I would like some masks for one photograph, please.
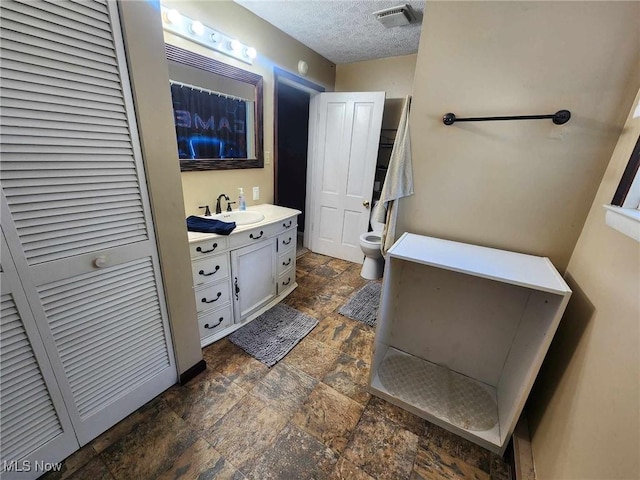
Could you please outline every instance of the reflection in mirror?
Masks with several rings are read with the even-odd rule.
[[[188,171],[263,167],[262,142],[262,77],[258,75],[171,45],[165,45],[171,81],[171,90],[174,109],[174,118],[181,170]]]

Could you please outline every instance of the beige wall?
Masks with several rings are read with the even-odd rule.
[[[397,128],[405,96],[412,93],[417,54],[414,54],[339,65],[336,66],[336,76],[335,91],[339,92],[358,91],[386,91],[386,96],[382,128]]]
[[[415,195],[401,202],[398,229],[549,257],[562,272],[566,267],[634,95],[640,83],[639,56],[640,32],[636,25],[640,14],[640,2],[427,2],[416,68],[411,118]],[[443,126],[442,115],[450,111],[460,116],[547,114],[569,108],[573,116],[568,125],[556,126],[550,121],[462,123],[451,126]]]
[[[272,161],[274,149],[274,98],[273,67],[277,66],[296,74],[298,60],[305,60],[309,66],[307,79],[323,86],[328,90],[333,90],[335,78],[335,65],[245,9],[229,0],[208,2],[188,0],[176,0],[163,2],[168,8],[176,8],[179,12],[227,35],[237,38],[242,42],[257,49],[258,56],[253,65],[243,63],[171,34],[165,33],[165,41],[172,44],[261,75],[264,80],[264,137],[265,167],[260,169],[251,169],[201,172],[182,172],[185,211],[187,215],[202,213],[198,206],[208,204],[213,208],[217,196],[222,193],[228,194],[232,200],[237,201],[238,187],[243,187],[248,205],[260,203],[272,203],[274,196],[273,165]],[[260,187],[260,200],[253,201],[251,193],[254,186]]]
[[[640,119],[630,117],[620,137],[568,266],[567,279],[574,293],[530,398],[529,412],[534,460],[538,480],[575,479],[640,479],[640,243],[605,225],[605,212],[601,205],[610,203],[640,133]],[[634,104],[640,101],[640,91]]]
[[[171,123],[172,107],[170,98],[167,94],[168,74],[162,39],[162,31],[157,3],[139,2],[119,2],[122,25],[125,39],[139,131],[157,238],[166,298],[179,374],[183,373],[202,359],[199,337],[196,308],[192,288],[192,278],[181,186],[174,127]]]

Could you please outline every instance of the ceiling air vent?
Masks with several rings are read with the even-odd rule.
[[[407,4],[385,9],[372,13],[378,21],[388,28],[408,25],[416,21],[416,17],[415,13],[410,5]]]

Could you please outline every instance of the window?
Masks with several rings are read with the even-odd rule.
[[[603,206],[607,209],[606,216],[606,221],[607,225],[640,242],[640,176],[639,172],[640,162],[640,137],[639,137],[632,152],[630,159],[624,171],[620,182],[611,202],[611,205]]]

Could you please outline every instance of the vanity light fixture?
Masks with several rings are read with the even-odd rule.
[[[243,48],[243,46],[238,40],[234,39],[228,43],[229,47],[230,50],[237,54],[241,52]]]
[[[163,20],[165,20],[165,23],[174,24],[178,24],[181,22],[182,18],[181,14],[175,9],[163,9],[162,14],[163,12]]]
[[[256,58],[257,54],[257,53],[256,49],[252,47],[247,47],[249,48],[245,48],[244,53],[245,56],[252,60]]]
[[[189,29],[192,33],[196,35],[201,36],[204,34],[205,29],[204,25],[200,22],[198,21],[194,21],[189,25]]]
[[[257,56],[257,52],[255,48],[245,45],[238,40],[223,34],[205,25],[199,21],[192,19],[181,14],[176,9],[171,9],[161,6],[161,11],[164,30],[171,33],[187,39],[217,52],[221,53],[251,65]]]

